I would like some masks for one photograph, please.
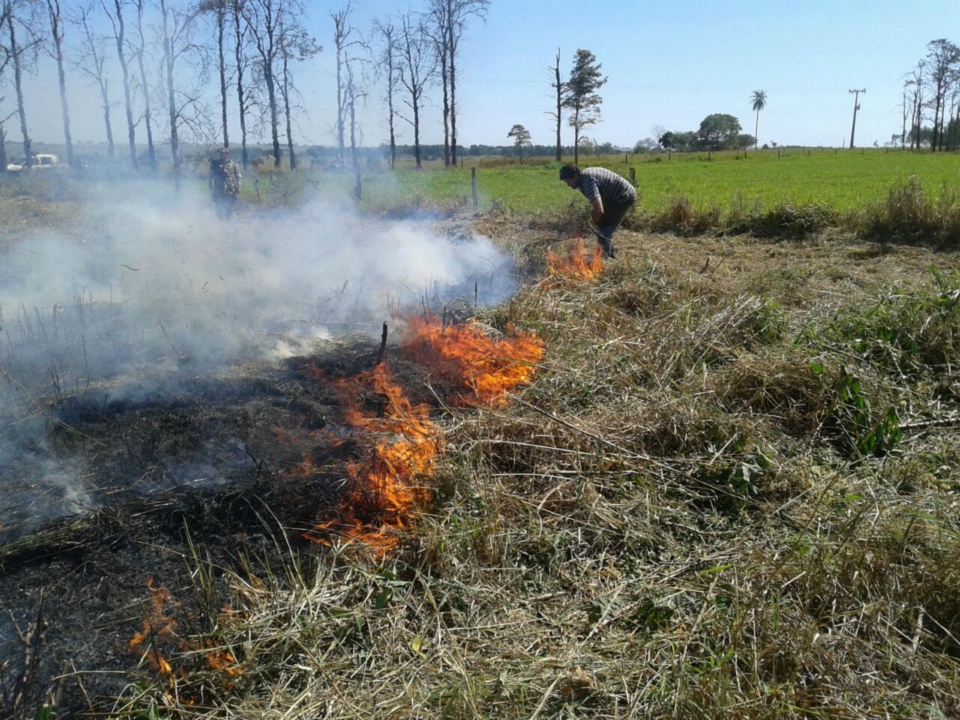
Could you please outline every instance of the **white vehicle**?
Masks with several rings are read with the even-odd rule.
[[[47,169],[61,167],[59,156],[52,153],[41,153],[32,156],[32,160],[31,169]],[[20,172],[26,168],[25,162],[21,159],[8,163],[6,168],[7,172]]]

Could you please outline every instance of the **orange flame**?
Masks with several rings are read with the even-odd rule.
[[[152,576],[148,576],[146,583],[150,596],[150,603],[147,607],[142,630],[134,635],[129,642],[129,647],[135,651],[142,652],[141,645],[149,639],[151,643],[144,653],[145,658],[150,666],[157,672],[172,679],[174,674],[172,666],[158,648],[158,641],[168,641],[183,651],[195,651],[200,648],[199,644],[185,640],[176,634],[177,621],[165,613],[165,603],[174,604],[169,590],[164,586],[154,587],[154,580]],[[225,651],[214,649],[208,640],[204,646],[211,649],[204,653],[205,660],[212,670],[222,670],[232,676],[239,675],[241,671],[233,655]]]
[[[410,327],[413,337],[406,346],[407,353],[448,380],[461,386],[467,392],[452,400],[468,405],[489,404],[495,405],[505,401],[508,393],[520,384],[530,380],[535,366],[543,355],[543,343],[534,335],[519,333],[510,337],[492,338],[480,325],[472,323],[445,326],[436,318],[423,319],[418,317],[411,320]]]
[[[587,280],[596,277],[602,269],[604,264],[602,251],[598,244],[591,258],[587,253],[582,239],[579,238],[567,257],[562,257],[549,251],[546,259],[550,277],[561,277],[582,280]]]
[[[315,530],[321,533],[334,532],[347,538],[360,540],[382,557],[397,545],[399,532],[416,519],[416,508],[431,497],[423,482],[433,474],[436,458],[442,447],[441,430],[430,418],[428,405],[412,405],[401,387],[392,380],[384,363],[372,370],[334,383],[346,405],[345,419],[355,430],[374,434],[378,437],[367,457],[347,467],[350,480],[346,494],[336,510],[336,519],[317,524]],[[405,346],[405,352],[462,390],[456,400],[463,404],[498,403],[517,385],[530,379],[535,364],[542,356],[543,344],[536,336],[521,334],[508,338],[493,338],[475,323],[445,327],[437,317],[411,319],[408,328],[411,338]],[[371,387],[388,400],[382,417],[362,411],[356,399],[364,387]],[[324,544],[329,541],[309,533],[308,538]]]
[[[177,625],[176,621],[164,614],[164,605],[171,597],[169,590],[165,586],[153,587],[153,576],[148,576],[146,583],[150,596],[150,604],[147,608],[142,630],[134,635],[129,642],[130,649],[139,651],[141,644],[150,639],[151,643],[145,654],[146,660],[154,670],[168,676],[172,675],[172,668],[169,663],[160,652],[156,641],[161,639],[168,640],[176,637],[175,631]]]
[[[398,539],[393,531],[403,529],[408,518],[413,516],[417,504],[430,498],[420,479],[432,474],[441,441],[439,428],[429,419],[429,408],[425,405],[412,405],[400,386],[392,381],[385,366],[381,364],[372,370],[334,383],[347,405],[344,418],[354,429],[378,436],[367,457],[348,466],[350,481],[347,491],[337,509],[337,518],[316,526],[318,531],[332,531],[350,539],[358,539],[383,554],[395,547]],[[361,411],[356,399],[361,389],[367,385],[388,399],[382,418]],[[326,542],[319,538],[309,535],[312,540]]]

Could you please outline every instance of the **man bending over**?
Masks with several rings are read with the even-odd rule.
[[[620,176],[604,168],[598,167],[590,167],[580,170],[576,165],[568,164],[560,169],[559,176],[570,188],[579,190],[592,204],[591,217],[597,240],[607,258],[615,258],[615,250],[612,240],[613,236],[626,214],[636,201],[636,191],[630,183]]]

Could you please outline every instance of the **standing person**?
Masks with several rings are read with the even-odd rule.
[[[591,219],[598,242],[607,258],[615,258],[615,250],[612,240],[613,236],[626,214],[636,201],[636,190],[626,179],[604,168],[591,167],[580,170],[576,165],[568,164],[560,169],[559,176],[570,188],[579,190],[592,204]]]
[[[240,192],[242,175],[239,165],[229,157],[230,153],[229,149],[225,147],[219,150],[218,157],[210,161],[210,170],[208,184],[218,217],[223,220],[230,219],[235,204]]]

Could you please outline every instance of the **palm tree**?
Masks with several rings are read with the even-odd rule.
[[[758,132],[759,118],[759,113],[765,108],[766,102],[766,92],[763,90],[755,90],[752,95],[752,108],[756,113],[755,136],[755,148],[758,148],[759,144]]]

